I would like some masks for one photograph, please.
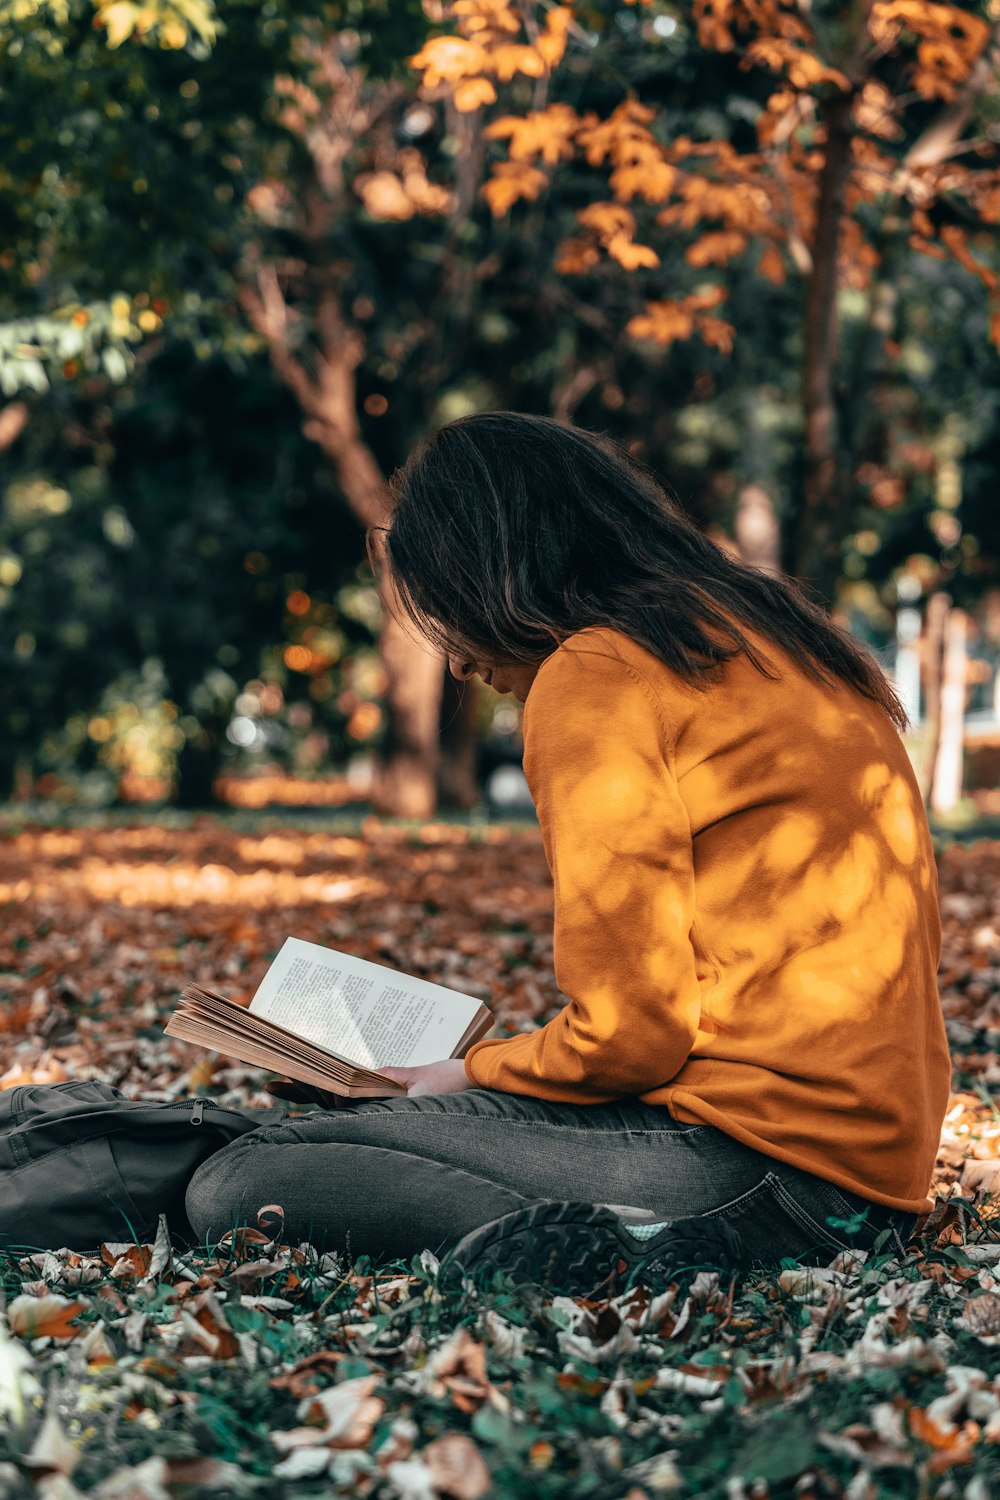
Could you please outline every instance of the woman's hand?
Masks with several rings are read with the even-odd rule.
[[[473,1086],[466,1074],[464,1063],[461,1059],[448,1059],[432,1063],[411,1067],[384,1067],[377,1069],[380,1073],[406,1086],[407,1095],[438,1094],[460,1091]]]

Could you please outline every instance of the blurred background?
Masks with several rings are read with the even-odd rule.
[[[380,516],[386,480],[421,435],[452,418],[492,407],[545,414],[610,434],[657,470],[715,541],[760,567],[796,575],[876,652],[910,709],[909,747],[933,815],[960,824],[1000,816],[1000,443],[998,4],[785,5],[378,0],[325,4],[270,0],[3,0],[0,28],[0,800],[33,817],[69,817],[121,806],[341,808],[360,804],[403,817],[531,812],[520,764],[520,705],[476,684],[460,692],[436,659],[384,617],[364,556],[363,527]]]

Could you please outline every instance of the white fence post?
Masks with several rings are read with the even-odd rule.
[[[962,794],[964,736],[964,717],[966,693],[966,615],[961,609],[952,608],[945,619],[940,721],[940,730],[931,786],[931,810],[937,813],[948,813],[958,804]]]

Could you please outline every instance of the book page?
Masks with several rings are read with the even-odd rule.
[[[286,940],[250,1004],[250,1011],[366,1068],[417,1065],[450,1057],[482,1003],[450,989],[292,936]]]

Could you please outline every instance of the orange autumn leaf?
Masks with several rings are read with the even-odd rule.
[[[459,82],[454,89],[453,97],[456,108],[459,112],[468,113],[495,101],[497,97],[495,87],[489,79],[482,77],[476,77]]]
[[[615,260],[627,271],[641,268],[657,268],[660,264],[660,258],[651,247],[633,242],[624,234],[615,234],[608,240],[606,248],[609,256]]]
[[[735,231],[707,233],[684,251],[684,258],[689,264],[699,268],[711,265],[724,265],[745,250],[748,242],[746,235]]]
[[[451,194],[444,188],[428,180],[422,167],[405,172],[402,176],[388,170],[367,174],[359,174],[354,183],[355,190],[360,196],[367,212],[375,218],[385,221],[407,221],[419,213],[429,214],[446,211],[451,201]]]
[[[103,1262],[112,1269],[112,1274],[116,1277],[137,1280],[147,1274],[152,1256],[151,1246],[145,1245],[105,1243],[100,1246],[100,1255]]]
[[[733,326],[724,320],[713,317],[706,316],[696,319],[697,331],[703,342],[717,349],[722,353],[728,354],[732,351],[735,335],[735,330]]]
[[[941,1472],[952,1465],[969,1463],[973,1455],[972,1451],[981,1434],[981,1428],[975,1421],[967,1420],[960,1425],[941,1427],[921,1408],[914,1406],[909,1409],[908,1420],[911,1433],[920,1441],[935,1450],[927,1466],[933,1473]]]
[[[630,210],[623,205],[610,201],[602,201],[591,204],[577,212],[577,218],[583,226],[592,230],[604,244],[608,242],[614,237],[621,235],[631,236],[635,230],[635,219]]]
[[[731,352],[735,332],[732,326],[723,320],[709,314],[708,309],[725,299],[727,294],[722,287],[713,287],[679,300],[646,301],[644,314],[634,316],[626,326],[626,332],[638,339],[651,341],[667,347],[674,342],[688,339],[696,334],[706,343],[724,353]]]
[[[494,165],[492,177],[481,187],[481,193],[485,197],[494,216],[499,218],[515,204],[522,199],[535,201],[548,183],[545,172],[520,162],[501,162]]]
[[[966,270],[978,278],[990,293],[996,292],[999,282],[995,272],[974,257],[968,248],[967,233],[957,225],[944,225],[940,231],[940,237],[957,262]]]
[[[745,60],[747,64],[759,63],[785,75],[794,88],[805,90],[819,84],[827,83],[843,89],[850,89],[850,81],[843,72],[824,63],[819,57],[790,41],[772,36],[757,38],[746,47]]]
[[[57,1339],[73,1339],[81,1330],[72,1323],[87,1308],[83,1301],[74,1301],[55,1293],[48,1293],[40,1296],[21,1295],[14,1298],[7,1307],[7,1321],[12,1332],[23,1338],[51,1337]]]
[[[638,196],[648,203],[662,202],[670,196],[678,177],[677,169],[663,159],[657,159],[627,163],[617,168],[610,177],[610,184],[617,199],[624,202]]]
[[[688,339],[694,331],[694,316],[676,301],[665,300],[657,302],[646,302],[644,314],[634,316],[626,326],[626,332],[636,339],[652,341],[662,345],[668,345],[675,341]]]
[[[488,57],[484,48],[478,43],[466,38],[450,36],[441,36],[428,40],[420,51],[408,59],[410,65],[424,71],[423,85],[432,89],[441,83],[451,82],[480,74],[485,70],[488,64]]]
[[[684,299],[684,305],[696,313],[700,313],[718,306],[727,299],[728,293],[724,287],[716,285],[691,294]]]
[[[721,52],[731,51],[735,47],[734,24],[736,7],[732,0],[695,0],[692,11],[701,45],[709,49]]]
[[[534,47],[548,68],[554,68],[561,60],[565,52],[569,31],[573,18],[572,11],[569,6],[557,5],[547,12],[544,31],[535,39]]]
[[[490,31],[516,34],[520,29],[520,22],[506,0],[454,0],[451,9],[453,15],[460,20],[464,29],[471,33]]]
[[[17,1069],[0,1077],[0,1089],[4,1090],[25,1085],[38,1084],[52,1084],[66,1081],[68,1076],[62,1065],[56,1059],[40,1060],[36,1065]]]
[[[227,1360],[235,1358],[239,1347],[236,1337],[226,1319],[221,1305],[213,1291],[203,1290],[189,1297],[181,1312],[179,1320],[185,1335],[176,1348],[181,1356],[208,1354],[214,1359]]]
[[[319,1388],[316,1383],[316,1378],[322,1376],[335,1377],[341,1362],[348,1357],[342,1350],[322,1349],[302,1358],[292,1366],[281,1370],[267,1381],[272,1389],[287,1390],[298,1400],[315,1395]]]
[[[765,248],[758,263],[757,272],[773,284],[780,285],[784,283],[787,274],[784,260],[776,244],[769,243]]]
[[[492,122],[483,132],[484,138],[490,140],[509,139],[509,158],[513,161],[529,161],[539,157],[547,164],[552,165],[573,156],[575,132],[579,124],[579,117],[570,105],[556,104],[543,111],[532,111],[524,116],[504,116]]]
[[[525,45],[511,45],[495,48],[490,55],[490,68],[502,82],[509,82],[517,73],[534,78],[543,76],[546,71],[546,64],[535,48]]]
[[[33,1003],[29,994],[15,1000],[6,1002],[0,1010],[0,1033],[5,1031],[18,1032],[26,1030],[32,1014]],[[0,1088],[10,1087],[11,1085],[0,1080]]]
[[[668,206],[657,215],[657,223],[663,225],[675,224],[684,229],[697,229],[706,219],[721,222],[725,229],[739,231],[747,235],[758,234],[774,235],[781,230],[775,220],[767,190],[757,183],[737,180],[730,183],[692,173],[679,184],[678,192],[682,201]]]
[[[593,1378],[582,1375],[573,1370],[564,1370],[557,1375],[556,1382],[559,1389],[569,1390],[582,1393],[590,1397],[602,1395],[608,1390],[609,1380],[605,1377],[599,1377]]]
[[[869,78],[856,98],[854,104],[854,120],[857,128],[885,140],[899,140],[905,133],[897,117],[899,106],[891,91],[881,82]]]
[[[908,240],[909,247],[931,259],[944,262],[947,258],[947,253],[941,245],[920,235],[911,235]]]
[[[617,106],[606,120],[600,121],[592,113],[583,120],[577,139],[584,151],[589,165],[598,167],[608,158],[617,165],[636,160],[638,154],[647,149],[659,154],[660,148],[647,127],[656,116],[656,111],[636,100],[627,100]]]
[[[586,240],[575,238],[567,238],[557,247],[554,264],[558,274],[573,275],[583,274],[600,261],[600,255],[595,246]]]
[[[496,100],[493,78],[507,84],[519,75],[537,79],[545,76],[563,57],[572,14],[566,7],[557,7],[547,18],[544,28],[525,40],[517,39],[522,30],[522,19],[505,0],[457,0],[443,8],[440,19],[456,21],[460,35],[434,37],[408,60],[411,66],[424,71],[423,84],[431,89],[442,83],[452,87],[454,104],[462,112],[470,112]]]
[[[957,6],[931,3],[927,0],[879,0],[872,8],[868,29],[875,43],[887,50],[909,35],[917,39],[916,64],[913,74],[913,86],[924,98],[950,100],[968,76],[986,46],[990,33],[989,23],[981,17]]]

